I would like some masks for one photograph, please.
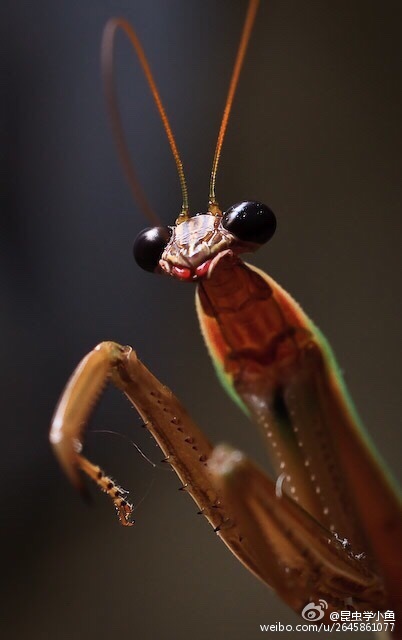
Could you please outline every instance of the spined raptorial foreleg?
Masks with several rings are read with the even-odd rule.
[[[113,500],[123,524],[130,524],[131,509],[120,489],[95,465],[82,455],[82,434],[92,410],[108,380],[123,391],[134,405],[182,482],[182,486],[194,499],[202,512],[216,530],[233,530],[229,536],[238,539],[239,535],[225,511],[209,474],[207,462],[212,446],[193,422],[172,392],[155,378],[138,359],[131,347],[124,347],[112,342],[103,342],[87,355],[78,366],[67,385],[56,410],[52,423],[50,439],[59,462],[69,478],[78,489],[82,489],[81,470],[94,480],[102,490],[107,492]]]
[[[52,423],[50,439],[56,455],[63,469],[71,481],[81,491],[83,487],[79,470],[87,474],[102,490],[107,492],[114,502],[123,525],[130,525],[131,507],[125,499],[120,488],[104,474],[100,468],[89,461],[82,454],[82,435],[91,412],[107,382],[111,382],[126,394],[141,416],[148,429],[160,446],[167,461],[179,476],[184,490],[192,496],[200,511],[207,519],[222,540],[247,568],[263,579],[264,574],[260,571],[258,560],[253,557],[252,541],[242,539],[233,515],[226,509],[207,464],[212,451],[211,445],[170,390],[159,382],[138,359],[131,347],[124,347],[112,342],[104,342],[99,345],[82,360],[69,381],[59,402]]]
[[[170,390],[159,382],[138,359],[133,349],[110,342],[103,342],[83,359],[69,381],[54,415],[50,436],[53,447],[63,469],[76,487],[82,489],[80,470],[90,477],[112,498],[123,524],[130,524],[131,507],[127,502],[123,491],[98,467],[82,455],[82,435],[90,414],[106,383],[110,381],[123,391],[134,405],[182,482],[182,486],[192,497],[223,541],[245,566],[278,592],[296,609],[316,594],[327,595],[327,600],[332,602],[353,596],[366,604],[377,590],[371,575],[360,575],[359,562],[342,549],[333,537],[290,499],[277,497],[274,483],[244,459],[241,454],[222,453],[222,449],[212,450],[211,445]]]

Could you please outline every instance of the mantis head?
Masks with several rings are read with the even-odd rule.
[[[194,281],[207,276],[213,259],[224,251],[229,250],[236,254],[253,251],[272,238],[276,228],[276,219],[274,213],[265,205],[259,202],[246,201],[232,206],[222,214],[219,210],[200,213],[193,217],[178,218],[174,226],[161,226],[149,227],[140,232],[134,243],[134,256],[138,265],[146,271],[167,274],[184,281]]]

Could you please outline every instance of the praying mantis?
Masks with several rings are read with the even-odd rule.
[[[123,525],[130,525],[131,506],[120,488],[82,453],[83,428],[106,382],[111,381],[131,400],[188,492],[224,543],[247,568],[277,592],[294,610],[301,612],[307,602],[323,598],[329,604],[325,616],[346,606],[356,611],[396,609],[400,569],[399,551],[402,529],[399,500],[363,432],[327,342],[293,299],[266,274],[242,262],[239,253],[256,250],[274,234],[276,223],[270,208],[257,202],[244,202],[222,212],[215,196],[215,180],[223,140],[234,95],[258,3],[250,1],[214,159],[207,212],[190,217],[183,168],[171,130],[146,59],[133,29],[121,18],[110,23],[108,38],[120,26],[134,45],[156,101],[177,164],[184,200],[174,228],[158,225],[139,234],[135,244],[135,259],[143,268],[197,283],[197,310],[203,334],[220,379],[244,412],[258,423],[278,476],[273,482],[240,452],[223,445],[214,449],[171,392],[152,376],[130,348],[110,342],[100,344],[81,362],[68,383],[54,415],[50,438],[60,464],[76,488],[82,488],[81,470],[112,498]],[[118,120],[114,119],[119,144]]]

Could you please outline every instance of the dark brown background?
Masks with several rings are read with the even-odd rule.
[[[246,3],[182,0],[138,2],[44,0],[40,3],[3,1],[0,40],[2,44],[1,98],[3,199],[1,243],[1,437],[2,637],[62,640],[128,638],[200,639],[221,637],[233,640],[260,638],[259,623],[298,622],[298,618],[241,567],[214,536],[188,497],[177,492],[178,481],[171,473],[150,467],[124,439],[99,434],[88,437],[89,451],[131,492],[135,503],[150,489],[136,513],[137,525],[129,530],[121,529],[107,500],[95,494],[95,507],[87,509],[69,487],[53,459],[47,441],[48,424],[61,389],[78,360],[103,338],[132,344],[154,372],[175,391],[214,441],[229,441],[263,462],[264,456],[258,436],[217,385],[200,336],[193,307],[193,288],[141,272],[131,259],[132,240],[145,223],[132,201],[117,161],[104,106],[99,73],[99,40],[107,17],[121,13],[133,22],[147,50],[187,168],[193,210],[205,209],[211,159]],[[267,270],[295,296],[331,340],[365,423],[390,467],[400,475],[400,272],[401,46],[399,1],[272,0],[262,3],[233,112],[218,178],[218,195],[224,207],[243,199],[262,199],[278,213],[277,237],[253,261]],[[141,168],[141,180],[165,223],[173,222],[181,202],[172,159],[147,88],[126,42],[121,37],[117,50],[118,84],[128,141]],[[161,457],[125,400],[110,392],[94,421],[97,428],[118,430],[129,435],[157,463]]]

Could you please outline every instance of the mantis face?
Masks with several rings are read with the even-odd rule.
[[[248,201],[232,206],[225,212],[198,214],[194,217],[187,218],[171,227],[153,227],[143,230],[137,237],[134,244],[134,257],[141,268],[153,272],[162,272],[184,281],[195,281],[208,275],[214,258],[224,251],[230,250],[235,254],[254,251],[271,238],[276,230],[276,219],[274,213],[264,204]]]

